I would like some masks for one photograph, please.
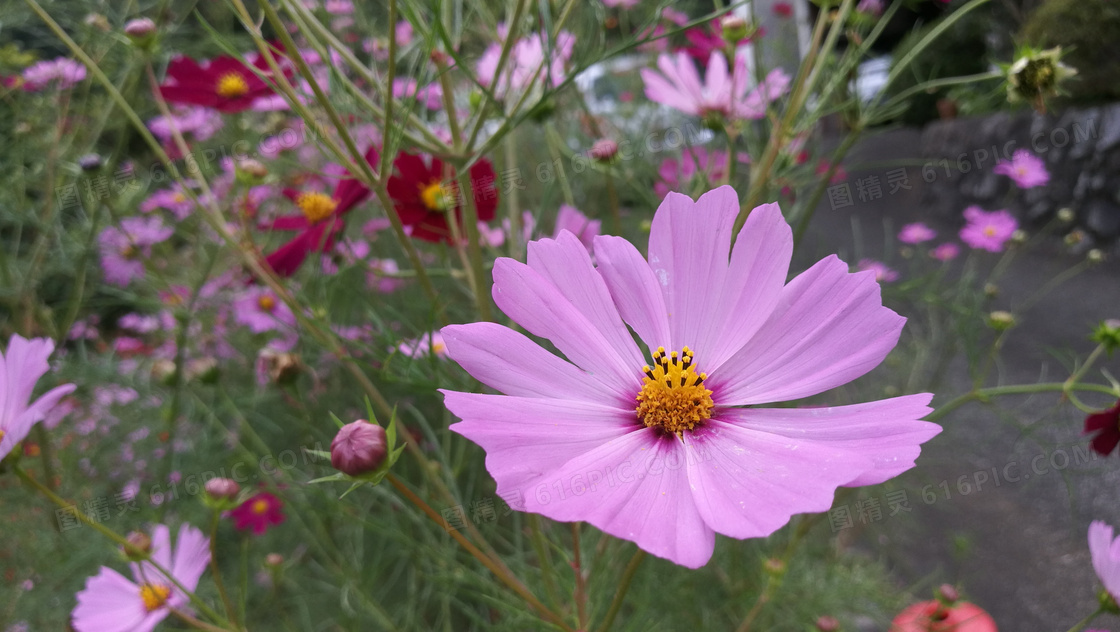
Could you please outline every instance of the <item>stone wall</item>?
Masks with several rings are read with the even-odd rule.
[[[956,119],[934,122],[924,129],[921,138],[922,176],[931,186],[925,187],[928,203],[946,213],[959,214],[965,206],[976,204],[986,209],[1009,208],[1032,226],[1050,220],[1063,207],[1075,211],[1078,226],[1091,235],[1098,244],[1120,243],[1120,103],[1095,108],[1071,109],[1059,114],[1041,114],[1031,111],[1000,113],[985,117]],[[1044,160],[1052,178],[1047,185],[1023,191],[1016,190],[1008,177],[992,173],[997,159],[1008,158],[1018,149],[1027,149]]]

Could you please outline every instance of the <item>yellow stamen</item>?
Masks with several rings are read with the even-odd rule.
[[[655,427],[680,435],[686,430],[691,430],[710,417],[714,404],[711,396],[712,392],[701,385],[708,375],[695,372],[693,352],[686,345],[680,353],[674,352],[668,355],[663,347],[659,347],[653,356],[653,366],[642,367],[645,374],[642,388],[636,397],[638,418],[648,427]]]
[[[140,588],[140,593],[145,609],[150,612],[163,606],[168,599],[171,593],[170,587],[157,584],[145,584]]]
[[[265,294],[267,295],[261,295],[258,299],[258,305],[261,310],[267,312],[271,312],[275,308],[276,304],[275,300],[272,296]]]
[[[251,508],[252,512],[258,515],[262,515],[266,513],[269,509],[269,503],[263,499],[259,499],[252,503]]]
[[[126,259],[132,259],[137,257],[139,253],[138,249],[134,245],[129,244],[119,249],[120,256]]]
[[[982,231],[985,236],[990,237],[994,237],[996,233],[995,227],[990,226],[986,226]]]
[[[310,223],[315,224],[331,216],[337,207],[337,202],[327,195],[319,192],[307,192],[299,195],[296,200],[296,203]]]
[[[216,90],[219,95],[226,98],[234,98],[242,96],[248,93],[250,88],[245,78],[239,74],[234,72],[230,72],[223,75],[219,78]]]
[[[420,195],[422,203],[431,211],[442,212],[446,210],[450,207],[450,200],[443,187],[439,181],[434,181],[427,185],[421,185],[420,190]]]
[[[177,192],[173,195],[172,200],[173,202],[179,204],[186,202],[187,198],[182,192]]]

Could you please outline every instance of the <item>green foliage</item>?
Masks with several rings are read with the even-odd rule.
[[[1049,0],[1030,15],[1020,35],[1023,44],[1045,48],[1060,46],[1066,54],[1063,61],[1077,70],[1079,75],[1064,85],[1072,103],[1094,103],[1120,99],[1120,64],[1115,63],[1120,54],[1120,4],[1110,0]]]

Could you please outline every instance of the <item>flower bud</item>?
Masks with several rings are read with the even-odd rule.
[[[151,369],[152,377],[165,385],[170,385],[174,384],[176,376],[176,365],[173,360],[166,358],[161,358],[153,362]]]
[[[590,157],[597,162],[606,163],[610,163],[617,154],[619,147],[616,141],[609,139],[600,139],[594,143],[589,152]]]
[[[1090,338],[1094,341],[1103,346],[1110,356],[1116,349],[1120,349],[1120,320],[1114,319],[1110,319],[1102,322],[1097,326]]]
[[[1073,246],[1080,244],[1085,238],[1085,234],[1081,231],[1075,229],[1065,236],[1063,240],[1066,245]]]
[[[231,501],[235,499],[240,492],[240,485],[234,480],[227,478],[213,478],[206,482],[204,488],[208,496],[215,501]]]
[[[126,23],[123,29],[124,33],[135,40],[144,40],[156,32],[156,25],[154,21],[149,18],[144,17],[131,20]]]
[[[787,569],[786,564],[781,560],[777,558],[768,558],[763,564],[763,568],[767,574],[777,577],[783,575]]]
[[[281,554],[273,552],[268,554],[265,559],[265,565],[271,568],[275,568],[280,566],[284,562],[284,558]]]
[[[1001,310],[997,310],[990,313],[987,318],[987,324],[992,328],[998,331],[1004,331],[1014,326],[1016,322],[1014,315],[1009,312]]]
[[[79,165],[83,171],[94,171],[100,169],[103,165],[103,161],[102,157],[95,153],[92,153],[81,156],[78,160]]]
[[[104,15],[97,13],[90,13],[85,16],[83,23],[88,26],[104,32],[108,32],[111,30],[111,26],[108,20]]]
[[[1086,255],[1087,261],[1091,264],[1098,264],[1104,261],[1104,253],[1099,249],[1093,247]]]
[[[146,559],[151,551],[152,545],[150,537],[145,533],[138,531],[132,531],[126,537],[128,546],[123,548],[124,555],[130,560],[136,561]]]
[[[387,442],[385,430],[380,426],[364,420],[358,420],[342,427],[331,444],[331,463],[334,468],[350,476],[359,476],[376,470],[383,462],[387,453]]]
[[[949,584],[942,584],[937,590],[937,600],[946,605],[951,605],[960,599],[959,593],[955,587]]]
[[[984,286],[983,290],[986,297],[990,298],[994,298],[999,295],[999,288],[996,284],[989,283]]]
[[[260,183],[269,173],[267,167],[259,161],[249,158],[237,161],[235,168],[235,177],[239,183],[249,185],[255,185]]]
[[[1057,217],[1062,223],[1070,223],[1074,221],[1076,217],[1074,211],[1067,207],[1058,210]]]
[[[751,25],[745,18],[739,15],[731,14],[723,16],[720,20],[720,24],[723,40],[732,46],[746,38],[751,34]]]
[[[815,623],[816,629],[820,632],[838,632],[840,629],[840,623],[836,618],[829,616],[820,616]]]
[[[1024,243],[1028,240],[1028,234],[1023,230],[1019,229],[1014,231],[1011,236],[1010,239],[1013,244],[1020,245]]]

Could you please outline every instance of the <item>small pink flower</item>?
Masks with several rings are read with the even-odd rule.
[[[1013,153],[1012,161],[1000,160],[993,169],[994,173],[1009,176],[1018,187],[1022,189],[1031,188],[1047,184],[1050,178],[1049,174],[1042,160],[1023,148]]]
[[[0,431],[0,459],[4,458],[17,444],[25,438],[34,424],[40,422],[54,409],[61,399],[75,390],[75,385],[69,384],[56,387],[32,402],[31,398],[36,382],[50,370],[48,359],[54,349],[54,341],[44,338],[27,339],[14,334],[10,339],[5,353],[0,354]]]
[[[793,8],[791,4],[787,2],[777,2],[772,5],[772,11],[778,16],[782,18],[790,18],[793,14]]]
[[[502,50],[501,44],[495,42],[486,49],[476,65],[479,83],[490,88],[499,99],[504,98],[510,93],[524,91],[539,82],[557,88],[567,76],[566,68],[574,50],[576,36],[566,31],[560,31],[555,41],[545,42],[546,34],[534,33],[515,42],[501,77],[495,77]],[[500,25],[499,32],[504,30]]]
[[[982,249],[992,252],[1001,252],[1005,244],[1017,229],[1018,225],[1014,217],[1006,210],[987,212],[976,206],[969,206],[963,213],[967,223],[961,230],[959,234],[961,240],[974,249]]]
[[[713,52],[709,59],[703,83],[692,61],[683,53],[659,55],[657,71],[645,67],[639,72],[645,84],[645,93],[650,100],[678,110],[686,114],[703,118],[714,117],[731,120],[764,118],[767,104],[783,95],[788,88],[789,76],[779,69],[772,70],[758,87],[751,90],[752,81],[744,55],[737,55],[734,68],[729,72],[727,61],[721,52]]]
[[[130,563],[132,580],[107,567],[102,567],[98,574],[88,579],[84,589],[76,595],[78,603],[72,614],[72,626],[78,632],[150,632],[173,610],[188,610],[189,597],[176,583],[189,591],[194,591],[209,562],[209,541],[198,529],[185,524],[181,528],[174,548],[172,548],[169,528],[158,524],[153,530],[151,542],[151,559],[170,574],[165,575],[149,562]]]
[[[234,527],[238,530],[251,530],[254,535],[262,535],[271,526],[282,524],[285,520],[282,501],[273,494],[266,492],[261,492],[246,500],[229,513],[234,522]]]
[[[707,185],[711,185],[723,179],[727,166],[727,151],[718,150],[710,153],[702,147],[690,147],[683,150],[680,159],[668,158],[663,161],[658,170],[659,180],[654,186],[654,190],[657,195],[663,197],[671,191],[689,191],[697,181],[697,175],[702,174]]]
[[[884,10],[883,0],[861,0],[857,6],[856,10],[870,15],[876,17],[880,16]]]
[[[442,332],[435,331],[416,339],[403,341],[396,346],[396,351],[404,355],[415,358],[426,355],[434,355],[438,357],[446,356],[447,349]]]
[[[399,99],[414,99],[430,110],[439,110],[443,103],[443,94],[441,86],[437,83],[433,83],[418,89],[417,80],[410,78],[398,78],[393,81],[393,97]]]
[[[295,316],[287,304],[280,300],[271,289],[258,286],[246,288],[234,301],[235,321],[249,328],[254,333],[262,333],[274,330],[286,330],[294,327],[296,323]]]
[[[120,227],[110,226],[104,229],[99,237],[101,260],[106,282],[123,287],[128,285],[131,281],[144,276],[144,260],[151,256],[151,246],[166,240],[174,233],[173,228],[163,226],[161,217],[131,217],[121,220]]]
[[[52,85],[59,90],[66,90],[86,78],[86,67],[81,63],[62,56],[53,60],[40,61],[23,70],[22,77],[24,81],[23,88],[28,91],[35,91],[42,90]]]
[[[955,243],[951,242],[947,242],[940,245],[930,251],[930,256],[933,258],[943,262],[951,260],[957,257],[960,252],[960,247]]]
[[[938,235],[935,231],[923,223],[918,222],[904,225],[900,231],[897,237],[900,242],[910,244],[919,244],[933,239]]]
[[[173,130],[177,129],[182,135],[192,137],[199,142],[207,140],[223,127],[224,123],[221,113],[213,109],[199,106],[175,106],[168,118],[161,115],[149,120],[147,124],[152,133],[165,143],[172,142],[174,135]]]
[[[591,220],[577,209],[569,205],[565,204],[560,206],[555,225],[554,237],[558,237],[562,231],[566,230],[575,235],[586,248],[591,249],[595,238],[601,233],[601,220]]]
[[[890,268],[881,262],[869,259],[863,259],[858,262],[857,267],[857,271],[870,271],[874,272],[875,280],[880,283],[887,283],[895,281],[899,278],[899,273]]]

